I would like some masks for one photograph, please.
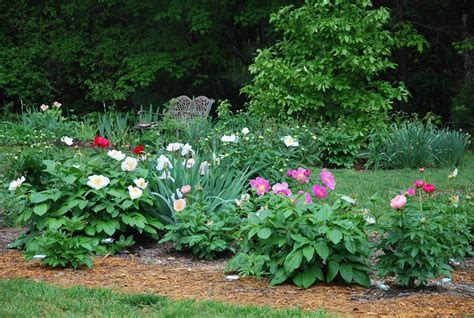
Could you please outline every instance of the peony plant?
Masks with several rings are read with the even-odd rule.
[[[453,259],[461,260],[467,255],[472,254],[471,242],[473,237],[470,229],[467,203],[461,203],[458,195],[447,196],[437,192],[435,185],[428,183],[423,180],[415,180],[413,188],[409,188],[394,197],[390,202],[391,209],[387,214],[387,218],[376,228],[382,236],[377,247],[384,252],[378,257],[377,267],[379,275],[387,277],[394,277],[397,284],[410,287],[427,284],[429,280],[441,276],[450,277],[453,269],[448,262]]]
[[[290,281],[303,288],[308,288],[317,281],[330,282],[339,277],[347,283],[353,282],[366,286],[370,285],[368,260],[370,247],[364,228],[366,222],[362,214],[356,212],[353,202],[349,197],[338,197],[330,192],[335,189],[336,183],[333,175],[325,168],[320,175],[320,182],[325,185],[311,184],[311,170],[300,168],[287,172],[288,182],[275,183],[271,188],[266,186],[268,181],[257,178],[251,181],[251,185],[256,195],[251,200],[239,202],[239,206],[246,217],[241,228],[239,237],[240,251],[229,263],[226,269],[229,273],[235,271],[245,275],[269,276],[272,284],[279,284]]]

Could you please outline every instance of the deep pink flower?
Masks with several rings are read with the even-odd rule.
[[[406,195],[400,194],[402,195],[398,195],[393,198],[390,203],[391,207],[395,209],[399,209],[403,208],[406,204],[407,202],[407,198],[404,196]]]
[[[412,188],[408,188],[407,192],[408,196],[414,196],[416,194],[416,190]]]
[[[323,182],[326,187],[332,190],[334,190],[336,186],[336,182],[334,178],[333,174],[326,169],[323,169],[321,173],[320,174],[321,181]]]
[[[324,187],[318,184],[315,184],[312,189],[315,196],[319,198],[326,198],[328,196],[327,189]]]
[[[423,187],[425,183],[423,180],[417,180],[414,182],[414,186],[418,188]]]
[[[423,187],[423,191],[427,193],[432,193],[434,192],[436,188],[434,184],[425,184]]]
[[[260,196],[265,194],[265,193],[269,191],[270,187],[269,185],[269,181],[264,179],[265,178],[258,177],[257,178],[250,181],[250,184],[252,188],[256,189],[256,193]]]
[[[292,193],[290,189],[288,187],[288,183],[284,182],[285,183],[278,183],[274,185],[273,185],[272,189],[274,194],[277,194],[282,193],[286,196],[290,196]]]
[[[309,181],[309,176],[311,175],[311,171],[309,169],[305,169],[300,167],[299,169],[293,170],[288,171],[287,176],[297,180],[300,184],[308,183]]]

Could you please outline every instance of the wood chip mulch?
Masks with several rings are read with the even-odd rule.
[[[449,287],[435,287],[423,290],[405,292],[393,290],[386,292],[373,288],[368,289],[356,286],[318,284],[309,289],[304,290],[291,285],[271,286],[266,279],[242,278],[235,281],[228,281],[220,266],[189,266],[185,263],[145,263],[133,254],[117,257],[95,257],[93,268],[77,270],[67,269],[52,269],[42,266],[39,261],[26,261],[18,251],[0,250],[0,279],[18,278],[19,277],[46,282],[63,287],[78,285],[90,287],[105,287],[127,292],[153,293],[177,299],[193,298],[203,300],[216,300],[234,304],[263,305],[282,308],[287,307],[298,307],[308,310],[315,310],[323,308],[330,312],[358,317],[394,317],[429,317],[474,315],[474,261],[470,262],[469,266],[454,273],[453,285],[465,286],[465,290],[449,289]]]

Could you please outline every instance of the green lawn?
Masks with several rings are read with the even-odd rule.
[[[297,309],[277,310],[266,307],[246,306],[235,306],[217,302],[188,300],[182,301],[174,301],[165,297],[148,294],[133,294],[117,293],[107,289],[92,289],[81,287],[76,287],[64,289],[56,287],[43,283],[39,283],[21,279],[13,280],[0,280],[0,317],[174,317],[293,317],[330,317],[322,311],[316,312],[307,312]]]

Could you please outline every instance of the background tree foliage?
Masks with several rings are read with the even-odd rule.
[[[387,70],[396,68],[396,64],[390,60],[393,49],[402,46],[417,47],[421,53],[424,43],[424,39],[412,32],[409,25],[404,25],[402,31],[394,32],[384,29],[390,18],[390,12],[385,8],[373,9],[370,0],[342,1],[307,0],[303,6],[297,8],[287,6],[271,17],[270,21],[274,23],[277,30],[283,32],[283,39],[270,48],[260,50],[250,71],[254,78],[252,83],[242,90],[249,95],[251,109],[259,114],[278,117],[295,116],[323,118],[329,122],[344,118],[354,126],[363,129],[384,122],[388,111],[395,100],[403,101],[407,99],[408,92],[402,83],[392,83],[380,78]]]
[[[216,1],[194,0],[100,0],[62,1],[0,0],[0,107],[4,110],[11,109],[18,110],[21,103],[39,104],[56,99],[78,112],[104,109],[102,103],[128,109],[143,104],[160,104],[179,94],[197,95],[202,93],[217,99],[229,98],[236,107],[241,107],[246,100],[238,91],[253,80],[248,71],[258,48],[269,47],[282,38],[282,34],[274,32],[268,22],[270,15],[287,5],[301,6],[303,0],[224,0]],[[432,111],[442,116],[447,122],[453,118],[467,118],[464,114],[474,107],[469,102],[472,98],[473,53],[468,44],[473,35],[474,2],[470,0],[394,0],[373,0],[374,8],[385,7],[390,8],[391,18],[388,29],[400,31],[399,22],[409,22],[429,43],[429,47],[421,54],[410,48],[398,48],[391,57],[398,67],[379,78],[389,82],[405,82],[411,96],[407,102],[397,102],[394,108],[412,112],[426,113]]]

